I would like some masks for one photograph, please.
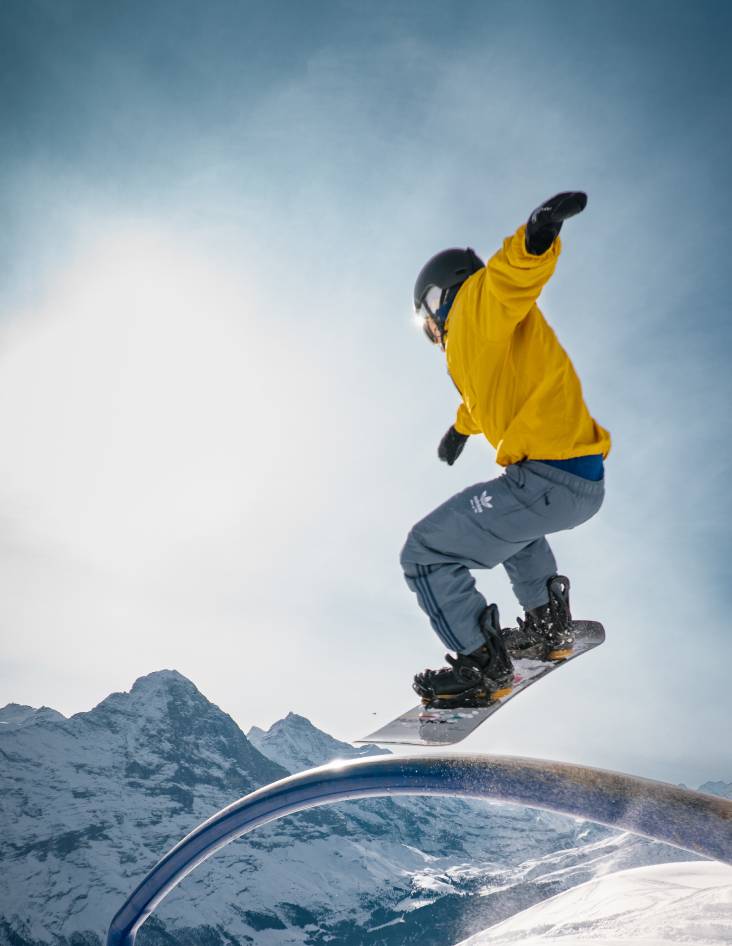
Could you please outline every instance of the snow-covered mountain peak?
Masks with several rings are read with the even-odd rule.
[[[283,777],[286,773],[269,759],[262,756],[248,740],[232,718],[204,696],[187,677],[174,670],[161,670],[137,679],[129,691],[113,693],[90,711],[77,714],[69,720],[88,744],[98,732],[108,743],[110,733],[123,741],[127,776],[151,778],[155,780],[182,782],[189,786],[184,793],[188,798],[193,784],[210,783],[229,786],[234,798],[257,785]]]
[[[719,796],[725,798],[732,799],[732,782],[716,781],[707,781],[699,787],[699,791]]]
[[[156,710],[164,712],[172,700],[181,705],[185,704],[199,706],[203,704],[211,705],[190,680],[176,670],[163,670],[153,672],[136,680],[129,691],[115,692],[103,700],[92,712],[102,711],[120,711],[141,713],[146,715]]]
[[[49,707],[44,706],[37,708],[15,703],[10,703],[0,709],[0,726],[14,728],[28,725],[40,721],[60,721],[65,720],[64,715]]]
[[[134,693],[173,689],[180,687],[200,695],[200,692],[190,680],[178,671],[174,669],[162,669],[150,673],[135,680],[129,692]]]
[[[97,938],[134,883],[169,847],[220,807],[260,786],[284,777],[287,772],[253,748],[232,718],[205,698],[188,679],[173,670],[138,679],[129,692],[115,693],[90,710],[67,719],[56,713],[48,721],[39,719],[37,711],[6,709],[6,717],[28,720],[25,724],[0,726],[0,752],[8,764],[0,768],[0,852],[5,884],[0,885],[0,944],[4,922],[21,934],[12,941],[20,944],[60,942],[59,934],[94,932]],[[186,920],[190,926],[199,923],[193,909]]]
[[[181,751],[189,751],[196,757],[212,748],[212,743],[216,744],[215,751],[222,751],[227,745],[234,752],[245,743],[247,750],[251,748],[233,719],[205,697],[188,678],[174,670],[164,670],[149,674],[136,680],[129,691],[113,693],[88,712],[79,713],[71,718],[76,725],[94,728],[102,727],[106,730],[120,734],[124,733],[127,740],[149,744],[154,741],[163,749],[168,746],[173,755],[178,756]]]
[[[315,727],[309,720],[290,711],[287,716],[277,721],[266,731],[254,726],[247,732],[247,737],[258,750],[293,773],[339,759],[355,759],[384,754],[388,751],[372,746],[356,747],[336,739]]]
[[[133,887],[165,851],[215,811],[255,788],[317,764],[379,753],[374,747],[357,749],[322,732],[302,716],[292,712],[265,731],[253,726],[249,741],[233,720],[180,673],[167,669],[138,679],[128,692],[114,693],[92,710],[66,718],[52,710],[12,705],[0,712],[0,825],[0,857],[4,878],[0,888],[0,946],[100,946],[107,923]],[[291,816],[231,845],[169,896],[142,932],[149,946],[176,941],[209,946],[254,942],[267,946],[299,946],[336,940],[344,946],[393,946],[406,942],[452,943],[539,901],[602,873],[655,860],[679,859],[680,852],[545,812],[459,798],[399,797],[348,802]]]

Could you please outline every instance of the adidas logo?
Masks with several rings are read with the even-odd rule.
[[[492,509],[492,496],[488,495],[485,489],[478,497],[478,495],[471,497],[470,501],[473,511],[477,514],[482,514],[485,509]]]

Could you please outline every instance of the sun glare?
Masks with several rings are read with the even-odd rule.
[[[223,528],[244,491],[245,461],[230,432],[244,422],[257,374],[246,341],[253,296],[251,280],[244,295],[241,281],[201,258],[190,248],[159,234],[131,230],[106,238],[80,257],[52,292],[41,310],[17,319],[6,337],[0,376],[0,423],[6,454],[14,460],[2,471],[3,487],[15,496],[43,533],[77,545],[80,552],[125,557],[134,549],[137,556],[190,531]]]

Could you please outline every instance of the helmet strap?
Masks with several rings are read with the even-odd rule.
[[[457,295],[459,289],[462,284],[443,291],[441,298],[441,303],[433,317],[440,330],[441,336],[445,335],[445,325],[453,303]]]

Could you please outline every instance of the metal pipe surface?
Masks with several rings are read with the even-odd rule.
[[[444,756],[384,757],[321,766],[268,785],[238,800],[205,821],[167,853],[143,879],[111,921],[106,946],[133,946],[138,928],[165,897],[192,870],[226,844],[264,824],[298,811],[350,799],[396,795],[452,795],[510,802],[582,818],[656,839],[732,865],[732,801],[634,776],[565,763],[504,756]]]

